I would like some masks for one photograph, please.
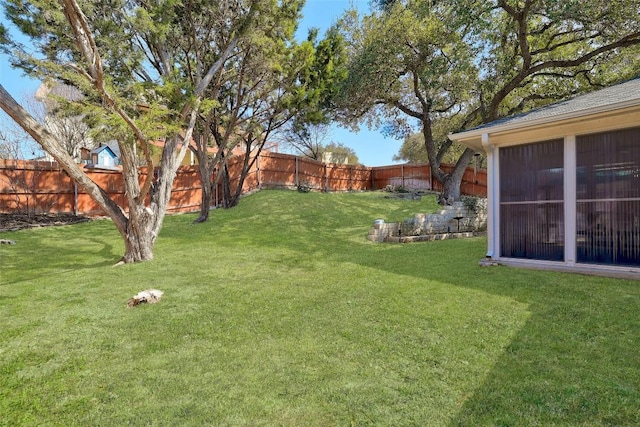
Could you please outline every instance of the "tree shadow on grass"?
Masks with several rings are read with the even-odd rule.
[[[418,254],[422,248],[405,248],[406,262],[402,267],[385,265],[384,261],[371,262],[369,266],[386,269],[505,297],[525,304],[531,314],[524,325],[503,350],[490,373],[472,394],[466,398],[457,417],[451,421],[451,425],[640,425],[640,358],[636,349],[640,341],[640,289],[637,282],[563,273],[537,271],[503,267],[482,268],[476,264],[483,252],[466,252],[467,242],[425,242],[425,251],[442,249],[444,256],[438,259],[439,266],[429,265],[428,258],[421,260]],[[423,266],[413,269],[407,265]]]
[[[640,425],[640,360],[636,348],[640,340],[640,293],[636,282],[548,272],[538,272],[500,267],[495,270],[478,272],[479,280],[463,286],[474,289],[479,289],[527,302],[531,316],[496,361],[492,371],[465,402],[452,425]]]
[[[87,237],[83,239],[99,249],[92,251],[86,251],[86,246],[79,247],[71,244],[58,244],[31,236],[29,239],[22,239],[10,248],[11,254],[7,250],[3,256],[3,271],[0,277],[0,285],[9,285],[44,277],[49,277],[74,271],[94,269],[113,265],[120,259],[108,237]]]
[[[637,350],[640,339],[640,288],[637,281],[504,267],[478,267],[478,260],[483,256],[486,240],[482,238],[463,241],[429,242],[405,245],[374,245],[364,241],[354,250],[354,241],[343,238],[337,233],[324,234],[320,231],[280,242],[289,249],[335,260],[336,264],[355,263],[376,270],[454,286],[507,298],[526,306],[530,315],[519,330],[497,354],[490,372],[478,378],[475,387],[461,398],[457,415],[450,420],[450,425],[640,425],[640,357]],[[317,244],[311,236],[321,239],[332,239],[331,251],[327,251],[326,243]],[[286,264],[289,260],[285,257],[281,261]]]

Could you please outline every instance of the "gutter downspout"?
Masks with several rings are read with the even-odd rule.
[[[486,257],[493,259],[497,256],[496,243],[498,229],[497,224],[497,214],[499,207],[499,201],[497,197],[498,193],[498,167],[497,148],[491,144],[489,134],[484,132],[481,136],[481,143],[487,155],[487,175],[488,179],[487,186],[487,196],[488,200],[487,209],[487,234],[488,244]]]

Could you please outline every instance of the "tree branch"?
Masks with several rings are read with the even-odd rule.
[[[569,68],[581,65],[602,54],[618,48],[631,46],[640,44],[640,31],[628,35],[614,42],[599,47],[577,58],[569,60],[549,60],[536,65],[521,69],[519,73],[510,80],[495,94],[490,103],[488,118],[489,122],[498,118],[497,109],[504,99],[528,77],[547,69],[562,68]]]
[[[71,156],[56,142],[54,137],[29,114],[25,109],[21,107],[5,89],[0,83],[0,108],[30,135],[58,162],[74,181],[78,183],[100,206],[118,225],[118,230],[122,233],[126,228],[127,218],[117,204],[111,200],[104,190],[89,178]]]
[[[400,110],[404,113],[412,117],[419,119],[421,119],[423,115],[421,113],[411,109],[398,101],[399,100],[396,100],[391,102],[392,105]],[[381,101],[378,103],[385,105],[389,104],[389,102],[385,101]]]

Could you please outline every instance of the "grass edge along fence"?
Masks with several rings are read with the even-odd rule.
[[[325,163],[303,157],[281,153],[263,152],[253,165],[243,185],[243,192],[247,193],[264,188],[297,188],[301,186],[314,191],[333,192],[378,190],[389,186],[411,190],[425,190],[442,191],[442,185],[432,176],[430,166],[426,164],[404,164],[376,167]],[[0,213],[73,213],[78,215],[97,216],[104,214],[97,205],[66,173],[57,163],[52,162],[0,159]],[[197,165],[179,167],[173,186],[168,212],[191,212],[199,209],[202,188]],[[121,206],[127,206],[121,171],[96,168],[91,168],[86,171],[90,178],[99,185]],[[469,167],[465,172],[461,188],[462,194],[485,197],[487,193],[487,171]],[[240,159],[228,163],[236,184],[241,166]],[[214,189],[214,208],[221,203],[221,185]],[[147,170],[141,167],[139,179],[144,180]],[[453,170],[453,165],[442,165],[445,171]]]

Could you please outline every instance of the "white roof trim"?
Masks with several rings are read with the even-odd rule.
[[[553,116],[542,117],[538,119],[534,119],[527,121],[508,122],[503,124],[489,125],[449,135],[449,138],[455,141],[476,137],[480,137],[484,134],[491,134],[533,127],[551,123],[581,118],[587,116],[602,114],[640,105],[640,99],[633,99],[617,103],[604,105],[570,112]]]

